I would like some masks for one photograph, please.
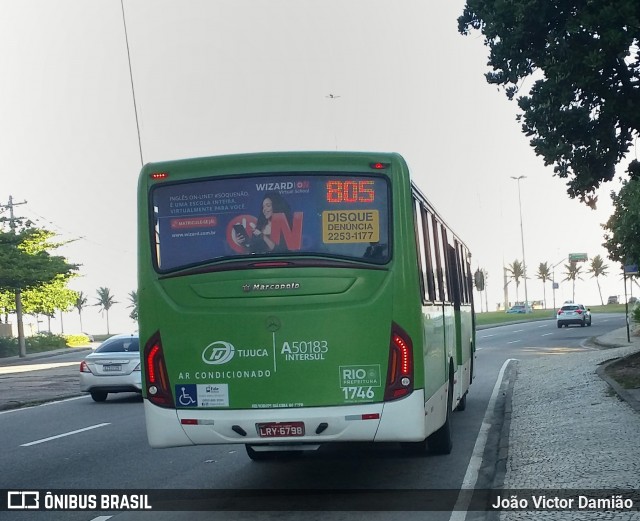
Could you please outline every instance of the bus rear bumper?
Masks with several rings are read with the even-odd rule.
[[[424,393],[421,388],[405,398],[391,402],[330,407],[235,410],[167,409],[155,406],[145,399],[144,405],[149,446],[156,448],[216,444],[312,444],[355,441],[363,442],[420,441],[426,438]],[[257,424],[279,422],[304,422],[304,436],[288,436],[284,438],[267,438],[259,436]]]

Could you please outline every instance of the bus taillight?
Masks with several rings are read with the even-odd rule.
[[[170,387],[159,333],[155,333],[147,343],[144,350],[145,374],[145,382],[147,394],[147,399],[152,403],[161,407],[174,408],[174,402]]]
[[[384,400],[388,401],[400,398],[409,395],[413,390],[413,349],[411,339],[407,333],[401,328],[393,322],[392,327],[390,345],[389,361]]]

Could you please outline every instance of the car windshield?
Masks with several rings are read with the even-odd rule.
[[[108,340],[95,350],[96,353],[106,353],[129,352],[139,352],[139,339],[134,337],[129,337],[125,338],[113,339]]]

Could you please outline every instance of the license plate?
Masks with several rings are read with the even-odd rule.
[[[272,423],[265,423],[257,424],[258,432],[260,437],[267,438],[292,437],[303,436],[305,433],[304,422],[274,422]]]
[[[118,372],[122,370],[122,365],[118,364],[113,364],[111,365],[105,365],[103,366],[103,370],[106,372]]]

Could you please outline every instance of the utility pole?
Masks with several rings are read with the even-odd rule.
[[[525,303],[525,313],[529,312],[529,305],[527,289],[527,270],[525,256],[524,235],[523,231],[522,208],[520,186],[520,180],[525,179],[527,176],[521,175],[517,177],[511,176],[511,179],[517,180],[518,188],[518,196],[520,220],[521,243],[523,262],[523,277],[524,281]]]
[[[17,289],[15,292],[15,301],[18,332],[19,356],[22,358],[26,357],[26,347],[23,323],[22,320],[22,311],[21,290]],[[0,205],[1,208],[9,210],[9,225],[12,233],[15,233],[16,225],[16,219],[14,213],[14,207],[27,203],[26,200],[18,203],[14,203],[11,194],[7,205]]]

